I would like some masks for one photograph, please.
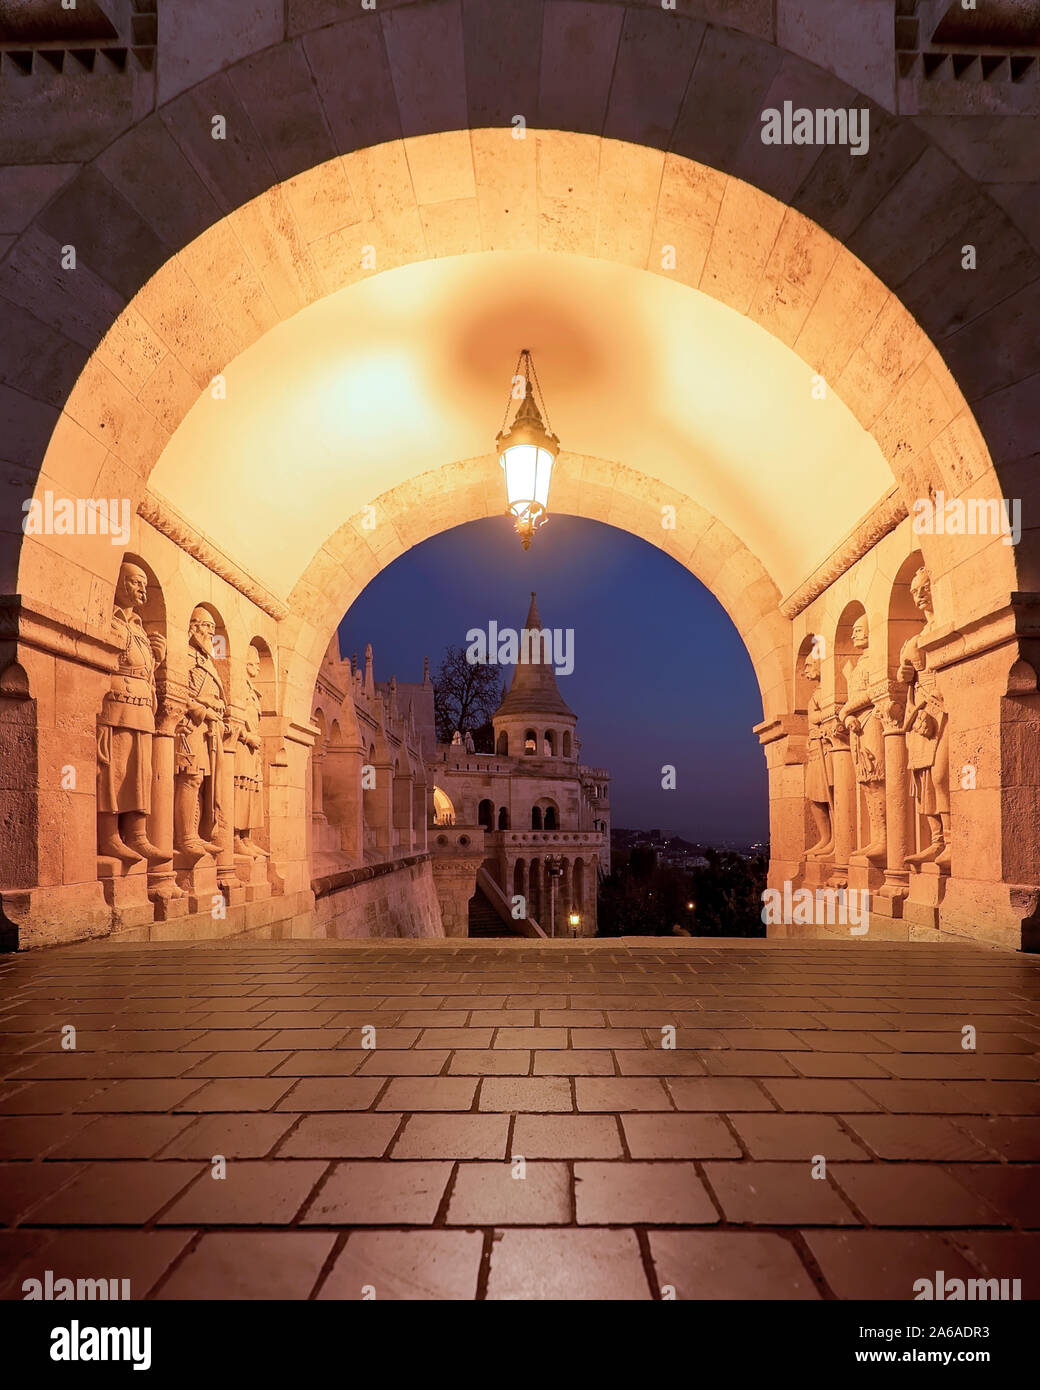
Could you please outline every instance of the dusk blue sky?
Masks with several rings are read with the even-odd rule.
[[[506,516],[472,522],[442,533],[405,553],[370,582],[340,624],[341,649],[346,656],[373,642],[376,679],[421,680],[425,654],[435,674],[448,644],[466,646],[466,631],[490,623],[521,629],[534,588],[544,626],[574,628],[574,673],[558,679],[561,692],[577,716],[583,763],[606,767],[612,775],[612,818],[615,826],[664,830],[700,841],[765,839],[768,827],[765,760],[751,727],[762,719],[761,704],[749,657],[728,616],[705,586],[669,556],[627,532],[580,518],[553,515],[525,554]],[[676,766],[676,790],[661,789],[661,769],[666,763]]]

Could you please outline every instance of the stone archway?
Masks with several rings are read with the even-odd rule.
[[[951,163],[895,122],[899,159],[874,164],[852,199],[823,192],[838,171],[829,151],[801,184],[737,150],[712,154],[718,170],[688,158],[692,115],[682,97],[705,43],[714,46],[719,71],[771,45],[716,33],[678,15],[647,41],[672,55],[651,89],[637,78],[628,28],[616,34],[624,79],[603,104],[598,134],[575,135],[576,118],[553,121],[548,97],[523,142],[430,99],[420,84],[398,104],[401,128],[366,134],[339,111],[332,148],[316,128],[289,148],[284,124],[263,122],[257,73],[274,63],[290,88],[301,46],[321,70],[317,41],[295,40],[171,102],[160,131],[131,130],[28,226],[8,255],[0,290],[32,317],[31,340],[61,357],[62,374],[31,375],[48,351],[30,353],[9,378],[17,394],[18,440],[37,499],[49,492],[129,495],[164,566],[164,598],[181,618],[199,564],[224,600],[233,651],[256,638],[277,651],[283,766],[306,749],[313,678],[332,618],[321,609],[412,541],[397,529],[348,547],[325,544],[289,590],[276,591],[239,562],[235,545],[202,517],[180,515],[146,487],[152,468],[203,389],[252,343],[357,275],[364,247],[378,247],[378,271],[424,260],[527,248],[554,255],[580,254],[672,276],[754,322],[825,378],[889,463],[895,483],[828,543],[814,567],[790,587],[766,570],[741,534],[710,513],[703,551],[699,499],[651,478],[656,502],[694,515],[675,543],[732,591],[731,608],[757,664],[779,799],[797,805],[798,725],[790,689],[791,643],[776,639],[901,527],[910,502],[933,491],[1000,497],[1024,471],[1030,417],[1012,407],[1028,397],[1029,352],[1001,360],[997,375],[973,347],[986,333],[985,312],[1029,282],[1031,261],[1009,221],[985,208],[992,239],[1015,274],[981,281],[970,321],[945,336],[957,379],[902,302],[930,321],[928,302],[912,285],[892,294],[902,263],[891,243],[893,226],[922,229],[915,265],[941,261],[955,217],[938,233],[930,223],[936,186],[967,187]],[[38,705],[32,756],[40,769],[55,759],[73,707],[99,700],[108,661],[106,617],[118,556],[94,537],[63,547],[51,537],[5,538],[8,573],[17,565],[18,603],[8,606],[12,651],[4,660],[6,685],[39,702],[69,654],[89,672],[74,702]],[[1012,553],[994,536],[954,547],[939,537],[923,538],[948,665],[985,658],[987,715],[1005,696],[1029,700],[1036,661],[1021,633],[1021,593],[1036,572],[1029,535]],[[182,172],[156,200],[141,148],[218,89],[233,95],[237,78],[267,151],[279,149],[276,183],[263,156],[245,178],[240,146],[220,173],[198,141],[187,155],[197,174]],[[60,806],[89,828],[89,796],[28,807],[14,890],[54,901],[74,888],[93,901],[83,840],[38,866],[39,828]],[[34,268],[63,221],[86,197],[124,227],[119,270],[104,245],[92,246],[84,274],[56,297]],[[377,83],[406,71],[429,41],[472,74],[477,67],[445,6],[418,6],[384,23],[388,60],[377,59]],[[583,459],[580,514],[625,511],[646,495],[645,474],[621,461],[606,477]],[[402,481],[421,501],[412,513],[420,530],[435,513],[433,473]],[[371,32],[355,22],[321,30],[324,55]],[[91,357],[68,395],[69,365],[81,361],[53,338],[66,326]],[[804,213],[807,207],[878,267],[883,280]],[[461,504],[473,516],[494,509],[486,488]],[[1028,917],[1035,873],[1012,883]],[[560,5],[538,6],[542,23],[566,25]],[[663,245],[676,251],[675,273],[653,263]],[[211,191],[193,202],[184,189],[199,175]],[[995,446],[996,467],[959,380]],[[849,91],[826,77],[819,88],[836,99]],[[61,405],[46,454],[38,446]],[[142,233],[150,218],[165,225],[160,235]],[[755,184],[792,198],[787,208]],[[61,914],[47,909],[42,937]],[[104,931],[105,912],[88,925]]]

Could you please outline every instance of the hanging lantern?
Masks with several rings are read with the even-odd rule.
[[[547,504],[553,466],[559,451],[559,441],[543,421],[544,401],[529,349],[521,352],[513,383],[524,383],[524,395],[512,424],[508,427],[509,401],[502,429],[496,438],[500,463],[504,471],[507,497],[507,514],[513,516],[517,533],[525,550],[529,548],[534,533],[547,519]],[[535,397],[536,387],[541,403],[541,411]],[[511,391],[510,402],[515,398]]]

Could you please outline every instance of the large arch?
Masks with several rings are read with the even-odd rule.
[[[12,462],[33,494],[128,496],[138,511],[131,543],[146,529],[169,554],[189,554],[242,609],[228,618],[233,650],[257,635],[277,652],[282,735],[305,748],[315,672],[338,614],[371,575],[424,534],[500,508],[490,461],[454,451],[373,499],[392,522],[371,531],[356,510],[320,544],[290,584],[271,586],[211,515],[186,515],[147,483],[212,382],[265,337],[364,276],[363,248],[376,248],[375,276],[445,258],[534,253],[629,266],[721,304],[818,373],[887,463],[892,481],[805,558],[804,572],[785,576],[695,493],[622,458],[584,453],[562,472],[559,508],[623,523],[661,544],[660,508],[674,505],[679,523],[663,543],[721,596],[751,651],[763,696],[765,737],[790,768],[792,624],[900,525],[914,499],[930,495],[1022,496],[1032,450],[1036,341],[1016,334],[997,356],[987,350],[996,323],[1026,312],[1040,262],[1010,219],[919,128],[871,106],[879,151],[851,170],[847,151],[766,149],[756,137],[763,98],[790,89],[835,106],[862,100],[850,87],[771,43],[644,7],[599,6],[605,26],[551,0],[518,10],[505,47],[479,42],[490,5],[419,4],[335,25],[319,4],[311,15],[317,32],[285,40],[203,79],[107,145],[33,215],[5,251],[0,288],[30,349],[4,365]],[[2,630],[20,674],[6,680],[41,703],[37,759],[54,762],[68,719],[44,698],[54,663],[71,658],[95,674],[82,690],[88,702],[100,694],[108,664],[107,617],[120,553],[102,537],[22,536],[14,525],[3,533],[4,574],[18,593]],[[1035,585],[1034,530],[1013,551],[992,535],[952,547],[949,537],[921,537],[950,663],[983,654],[994,691],[1029,697],[1029,676],[1006,680],[1022,625],[1022,593]],[[991,256],[983,273],[951,294],[940,320],[932,292],[968,228],[983,226]],[[585,26],[605,78],[599,98],[585,105],[554,64]],[[71,222],[116,230],[83,246],[75,276],[53,270]],[[709,81],[733,95],[725,141],[699,116]],[[49,866],[39,885],[82,881],[83,853]],[[500,80],[502,58],[518,83],[534,48],[543,54],[538,91]],[[217,151],[208,124],[215,104],[231,112],[232,141]],[[173,615],[188,602],[188,583],[174,565],[163,592]],[[516,139],[509,105],[530,111],[523,139]],[[424,78],[434,54],[440,62],[435,88]]]

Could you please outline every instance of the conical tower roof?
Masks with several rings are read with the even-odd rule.
[[[552,663],[539,659],[535,661],[518,660],[509,690],[495,714],[494,719],[510,716],[539,716],[576,718],[559,692]],[[542,630],[535,594],[532,590],[531,602],[524,629]],[[536,655],[541,658],[543,654],[540,644]],[[526,647],[522,644],[521,655],[526,654]]]

